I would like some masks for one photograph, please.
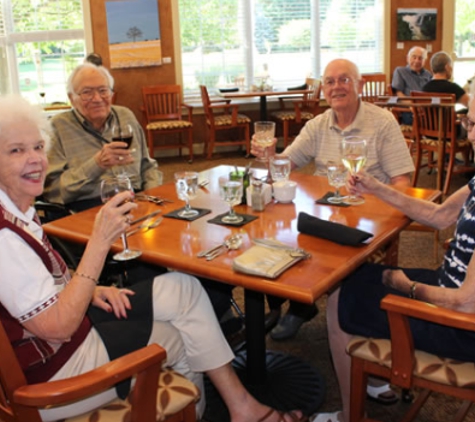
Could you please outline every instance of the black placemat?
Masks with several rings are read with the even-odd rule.
[[[193,221],[201,217],[210,213],[211,213],[211,210],[207,209],[197,208],[194,207],[191,209],[199,211],[199,214],[195,216],[189,217],[182,217],[177,214],[183,210],[184,210],[184,206],[183,208],[178,209],[164,215],[164,217],[179,219],[189,221]]]
[[[327,192],[324,196],[315,201],[315,202],[319,204],[330,205],[334,206],[347,207],[351,206],[352,205],[343,202],[337,203],[333,203],[328,201],[328,197],[329,198],[336,195],[335,194],[334,192]]]
[[[224,216],[228,214],[229,213],[223,213],[207,221],[209,223],[221,225],[235,226],[238,227],[242,226],[258,218],[257,216],[245,214],[236,213],[237,216],[239,216],[243,217],[243,221],[242,221],[238,223],[229,223],[221,221],[221,220]]]

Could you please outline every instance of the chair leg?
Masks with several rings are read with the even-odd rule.
[[[287,120],[283,120],[283,131],[284,145],[284,149],[288,146],[289,142],[289,121]]]
[[[443,194],[447,196],[450,186],[450,184],[454,166],[455,164],[455,153],[456,152],[452,151],[449,156],[449,162],[446,169],[446,176],[443,190]],[[442,159],[445,159],[445,155],[444,158]]]
[[[191,164],[193,161],[193,136],[192,129],[191,127],[188,131],[188,140],[189,158],[189,163]]]
[[[351,383],[350,406],[350,422],[358,422],[364,419],[366,391],[368,376],[364,371],[364,360],[352,356],[351,363]]]
[[[244,130],[245,130],[244,137],[245,135],[246,147],[246,158],[250,156],[250,133],[249,124],[246,124]]]
[[[209,139],[207,155],[207,159],[211,159],[214,148],[215,138],[216,135],[215,134],[211,129],[210,131],[210,135]]]
[[[149,154],[152,159],[154,158],[154,145],[153,132],[149,130],[147,130],[147,134],[148,144]]]

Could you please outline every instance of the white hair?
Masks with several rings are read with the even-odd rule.
[[[17,124],[31,124],[38,129],[43,140],[44,140],[46,149],[50,148],[51,138],[51,127],[47,115],[39,105],[32,105],[24,98],[17,94],[12,94],[0,97],[0,141],[3,141],[3,133],[10,125]]]
[[[80,72],[85,69],[93,69],[99,72],[105,77],[108,82],[109,88],[112,90],[114,86],[114,79],[110,73],[105,67],[101,66],[97,66],[89,62],[86,62],[79,65],[73,70],[68,79],[67,84],[67,91],[68,95],[75,94],[73,85],[73,81]]]

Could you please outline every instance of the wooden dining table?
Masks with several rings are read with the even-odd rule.
[[[267,98],[272,96],[287,97],[294,97],[298,98],[305,94],[308,94],[314,91],[306,89],[297,90],[291,89],[293,90],[260,90],[244,91],[244,90],[224,92],[220,93],[221,96],[227,99],[242,99],[255,97],[259,97],[260,107],[260,120],[264,121],[268,120],[267,105]]]
[[[372,195],[365,195],[365,203],[358,206],[343,207],[317,204],[316,200],[332,190],[325,178],[292,171],[291,177],[298,185],[295,199],[290,203],[270,202],[262,212],[256,212],[246,205],[235,206],[236,213],[255,215],[256,219],[240,227],[212,224],[209,220],[228,211],[228,205],[220,199],[218,180],[235,168],[230,166],[219,166],[200,173],[200,180],[208,179],[208,183],[191,202],[192,207],[208,209],[212,212],[193,221],[167,218],[156,228],[134,234],[128,238],[130,248],[142,250],[141,260],[187,273],[244,288],[246,325],[246,351],[236,357],[236,369],[250,391],[260,400],[282,410],[301,408],[308,414],[315,412],[323,400],[323,383],[317,370],[297,358],[266,350],[264,322],[265,310],[265,295],[273,295],[309,304],[336,288],[338,283],[378,251],[385,250],[385,263],[397,264],[398,235],[410,222],[409,218]],[[293,247],[304,249],[311,254],[310,258],[297,263],[274,280],[238,273],[232,269],[233,259],[252,246],[254,238],[276,239]],[[368,242],[356,247],[343,245],[317,237],[299,233],[297,229],[297,221],[299,212],[305,212],[319,218],[370,232],[374,235]],[[87,243],[98,208],[93,208],[43,225],[47,234],[78,243]],[[173,182],[146,191],[150,194],[171,200],[158,205],[148,202],[139,202],[133,217],[138,217],[159,209],[162,216],[184,206],[177,197]],[[227,251],[212,261],[197,257],[198,252],[221,243],[227,236],[240,233],[244,242],[240,249]],[[439,191],[417,188],[405,188],[406,193],[414,197],[435,201],[441,196]],[[123,247],[118,239],[111,249],[118,251]]]

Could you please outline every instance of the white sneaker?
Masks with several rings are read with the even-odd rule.
[[[327,413],[321,413],[314,415],[313,420],[311,417],[310,422],[341,422],[340,418],[341,412],[342,411],[335,411],[337,412]]]

